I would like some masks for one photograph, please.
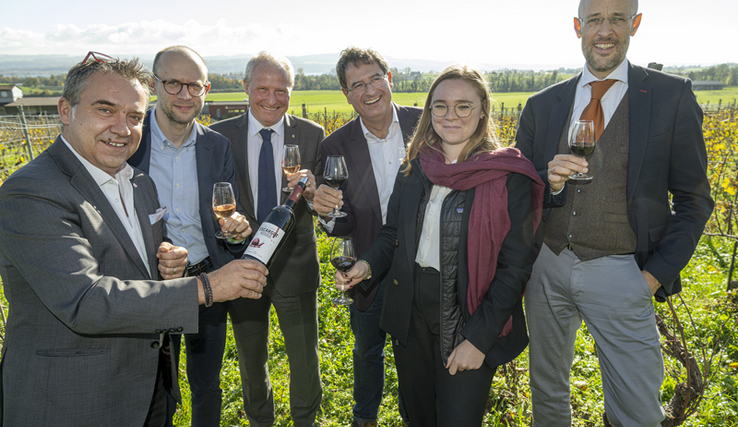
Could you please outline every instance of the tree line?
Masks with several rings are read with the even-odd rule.
[[[547,71],[511,70],[507,69],[485,73],[490,84],[490,90],[495,93],[520,92],[536,92],[558,82],[579,71],[561,68],[559,70]],[[701,69],[687,70],[681,67],[667,69],[667,72],[684,76],[694,81],[719,81],[728,86],[738,86],[738,67],[727,63]],[[403,69],[391,68],[395,92],[427,92],[437,73],[433,71],[426,73],[413,71],[408,67]],[[49,89],[62,88],[67,75],[58,75],[25,77],[0,75],[0,84],[21,84],[28,88],[39,89],[30,96],[48,96]],[[318,75],[306,75],[301,67],[296,71],[294,90],[341,90],[338,78],[334,72]],[[217,92],[243,91],[243,75],[229,74],[208,74],[211,90]]]

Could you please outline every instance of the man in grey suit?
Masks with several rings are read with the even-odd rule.
[[[516,147],[533,162],[546,185],[544,206],[553,207],[544,217],[543,243],[524,296],[530,337],[530,377],[534,426],[558,427],[571,425],[569,372],[573,362],[576,333],[584,320],[596,343],[602,376],[606,420],[616,426],[658,426],[664,417],[660,394],[664,370],[652,296],[660,300],[681,290],[679,271],[689,262],[713,207],[706,171],[706,151],[701,129],[702,113],[687,79],[635,66],[625,59],[631,36],[635,35],[641,21],[637,0],[581,0],[574,25],[586,62],[583,73],[530,97],[522,113],[516,138]],[[598,139],[596,151],[586,160],[571,154],[567,143],[574,123],[578,119],[594,120]],[[570,177],[576,172],[586,172],[594,176],[588,185],[579,185]]]
[[[246,114],[214,124],[210,127],[231,140],[241,204],[247,219],[255,231],[273,207],[288,197],[280,189],[288,184],[292,188],[304,175],[310,179],[303,198],[294,208],[296,225],[272,265],[262,300],[235,300],[230,311],[239,357],[245,411],[251,426],[271,426],[275,419],[273,395],[267,367],[270,307],[275,306],[290,365],[290,404],[293,423],[298,427],[313,426],[322,395],[318,353],[317,291],[320,282],[320,272],[312,214],[307,202],[314,198],[315,175],[321,175],[320,146],[324,136],[324,129],[316,123],[286,114],[294,81],[294,71],[288,59],[261,52],[250,59],[246,67],[244,83],[250,106]],[[299,145],[302,170],[286,178],[281,171],[282,147],[288,144]]]
[[[244,297],[259,298],[265,281],[266,268],[255,262],[235,260],[217,272],[181,279],[188,251],[163,242],[164,227],[152,179],[124,163],[138,148],[147,105],[149,76],[137,60],[123,61],[93,53],[70,70],[58,108],[63,125],[62,134],[46,151],[11,176],[0,188],[0,271],[10,307],[1,364],[0,379],[2,385],[0,423],[7,426],[163,426],[167,389],[178,395],[177,380],[171,381],[177,365],[165,351],[170,333],[197,332],[198,305]]]
[[[210,89],[206,64],[196,52],[184,46],[171,46],[157,53],[153,64],[154,80],[150,83],[157,96],[157,104],[146,117],[140,146],[128,162],[151,176],[156,185],[160,204],[168,207],[168,211],[164,218],[168,236],[173,243],[188,250],[187,275],[193,276],[219,268],[231,261],[245,248],[245,240],[252,232],[244,216],[237,212],[220,224],[213,212],[212,196],[214,182],[230,182],[237,196],[234,166],[229,141],[221,135],[199,124],[195,119],[201,112],[205,97]],[[192,427],[218,426],[220,422],[221,404],[220,373],[226,341],[227,323],[227,303],[215,303],[210,307],[200,306],[198,334],[186,335],[187,377],[191,389]],[[235,235],[235,240],[218,239],[214,236],[220,228]],[[180,352],[180,334],[172,337],[176,358]],[[169,418],[176,410],[174,399],[170,398],[168,405]]]

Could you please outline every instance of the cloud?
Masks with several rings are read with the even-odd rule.
[[[59,24],[46,33],[8,28],[0,29],[0,54],[68,54],[75,55],[91,50],[97,50],[115,55],[136,54],[152,54],[167,46],[180,44],[189,46],[205,55],[229,55],[253,53],[263,50],[273,50],[283,54],[305,54],[304,49],[312,50],[306,37],[300,37],[300,29],[287,24],[267,25],[252,23],[229,26],[225,18],[209,25],[204,25],[195,20],[189,20],[184,23],[158,19],[150,21],[129,22],[116,25],[94,24],[81,28],[73,24]]]

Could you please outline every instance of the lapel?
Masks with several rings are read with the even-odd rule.
[[[629,126],[629,144],[627,178],[627,198],[628,204],[633,198],[639,176],[644,160],[649,129],[651,104],[652,100],[651,86],[644,82],[648,76],[648,71],[640,67],[636,67],[629,63],[628,78]]]
[[[156,255],[158,247],[153,238],[153,229],[150,225],[149,215],[149,208],[147,198],[138,187],[134,185],[133,190],[135,210],[138,218],[145,246],[147,250],[148,262],[151,270],[150,278],[157,279],[156,275],[158,262]],[[133,185],[136,181],[136,175],[130,180]],[[135,257],[136,261],[141,257]]]
[[[569,82],[562,87],[558,94],[558,102],[552,106],[548,124],[549,131],[546,134],[546,140],[543,145],[545,152],[543,158],[548,159],[552,159],[556,154],[558,147],[560,138],[565,126],[568,127],[569,123],[567,119],[571,110],[575,95],[577,85],[581,77],[581,72],[579,75],[569,80]]]
[[[213,164],[212,157],[213,157],[212,146],[204,135],[202,126],[196,122],[197,135],[195,144],[196,150],[196,163],[199,199],[199,213],[204,236],[214,233],[214,225],[212,220],[213,214],[212,200],[213,184],[211,177],[210,169]]]
[[[300,147],[301,157],[305,158],[303,154],[305,148],[301,139],[300,130],[297,125],[297,121],[293,119],[291,115],[285,113],[284,118],[284,138],[283,145],[297,145]],[[280,204],[284,204],[289,196],[289,194],[281,191],[281,188],[287,187],[287,181],[286,176],[283,172],[281,175],[281,182],[279,186],[280,190]],[[282,159],[282,153],[276,153],[275,151],[274,155]]]
[[[349,172],[349,179],[359,183],[359,190],[356,197],[367,197],[378,224],[382,225],[382,220],[381,207],[370,155],[366,138],[363,132],[359,116],[353,121],[351,131],[349,137],[350,140],[348,146],[351,148],[345,152],[345,160],[350,167]]]
[[[256,218],[254,207],[253,193],[251,187],[249,175],[248,146],[248,111],[234,121],[236,138],[232,143],[232,150],[234,154],[234,161],[236,165],[242,165],[236,167],[236,171],[244,185],[243,191],[239,190],[239,201],[245,213],[252,218]]]
[[[62,171],[70,176],[70,184],[97,211],[102,221],[106,223],[114,236],[134,263],[146,277],[150,277],[148,272],[125,228],[100,188],[84,167],[59,137],[49,149],[49,153],[56,159]],[[144,201],[138,203],[141,197],[137,188],[134,188],[134,203],[138,209],[145,206]],[[137,212],[142,225],[142,230],[147,229],[151,233],[150,227],[146,226],[148,222],[148,212],[142,221],[139,213]],[[153,244],[153,237],[149,236],[151,238],[145,242]],[[146,239],[146,232],[143,237]],[[153,263],[152,268],[157,264]]]
[[[402,203],[403,209],[401,213],[402,220],[401,227],[402,231],[397,233],[399,237],[402,232],[402,237],[406,243],[405,247],[406,249],[407,265],[414,265],[417,251],[416,240],[417,214],[421,199],[425,191],[423,180],[423,174],[420,170],[419,161],[413,161],[413,170],[412,174],[408,180],[407,188],[404,189],[402,195]],[[402,177],[398,177],[398,179],[407,179]]]

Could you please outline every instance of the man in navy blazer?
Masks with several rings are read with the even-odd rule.
[[[336,71],[344,94],[359,116],[328,136],[322,144],[321,157],[324,164],[328,155],[343,155],[349,172],[349,178],[340,192],[322,184],[315,193],[314,208],[321,216],[322,227],[333,236],[352,236],[358,255],[366,251],[377,236],[386,219],[388,203],[406,146],[412,135],[422,112],[422,108],[398,106],[392,102],[392,76],[387,63],[380,54],[372,50],[349,47],[342,52],[336,67]],[[384,348],[387,334],[378,327],[382,310],[384,282],[383,277],[376,277],[348,291],[355,303],[349,307],[352,331],[356,339],[353,354],[354,378],[354,427],[375,426],[384,385]],[[325,217],[338,204],[347,216],[333,221]],[[401,396],[399,400],[400,412],[404,422],[408,421]]]
[[[128,162],[151,176],[156,185],[160,204],[167,207],[166,221],[167,235],[175,244],[186,248],[189,252],[187,274],[193,276],[219,268],[231,261],[245,246],[243,242],[251,231],[248,221],[238,212],[223,222],[223,229],[239,235],[230,241],[215,238],[215,232],[221,228],[213,212],[212,200],[213,184],[217,182],[229,182],[238,196],[230,143],[225,137],[199,124],[195,119],[199,115],[209,88],[206,65],[197,53],[185,46],[174,46],[161,50],[154,59],[152,88],[157,95],[157,106],[146,116],[140,147]],[[187,359],[187,374],[192,396],[192,426],[219,426],[221,401],[220,372],[226,339],[227,321],[226,303],[215,303],[211,307],[199,306],[199,332],[185,335]],[[176,408],[174,401],[170,397],[168,407],[169,424]],[[173,337],[176,358],[179,354],[180,334]]]
[[[544,216],[543,242],[525,294],[530,340],[530,381],[535,426],[570,426],[569,377],[577,331],[583,319],[596,342],[602,375],[606,420],[616,426],[657,426],[664,417],[659,390],[663,379],[663,364],[651,295],[660,300],[681,290],[679,273],[690,259],[713,208],[706,172],[706,151],[701,129],[702,113],[687,79],[632,65],[625,59],[630,37],[636,33],[641,20],[636,0],[582,0],[574,24],[586,61],[583,73],[532,96],[523,110],[516,139],[517,148],[533,162],[546,185],[544,206],[553,207]],[[567,143],[571,125],[591,101],[592,84],[604,80],[614,80],[600,100],[605,124],[594,155],[585,159],[569,154]],[[568,177],[576,171],[594,174],[591,184],[575,186]]]

